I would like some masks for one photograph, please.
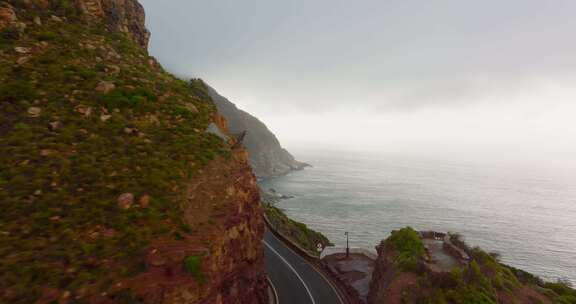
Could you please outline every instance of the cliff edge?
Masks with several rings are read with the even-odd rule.
[[[264,229],[258,189],[245,149],[236,147],[233,138],[225,141],[208,130],[218,129],[218,134],[230,135],[226,121],[218,114],[205,86],[197,82],[188,83],[168,74],[146,51],[149,35],[144,25],[144,10],[136,0],[15,0],[0,3],[0,178],[0,303],[267,303],[267,289],[261,240]]]
[[[244,144],[249,153],[250,163],[255,173],[258,177],[265,178],[284,175],[294,170],[300,170],[309,165],[298,161],[285,149],[281,145],[279,141],[273,133],[268,129],[266,125],[257,118],[246,112],[237,108],[235,104],[219,94],[215,89],[209,87],[209,93],[217,107],[219,112],[224,116],[229,123],[230,129],[232,133],[240,134],[245,131],[247,132],[244,140]]]
[[[576,303],[576,292],[561,283],[547,283],[524,271],[499,263],[497,255],[487,253],[477,247],[471,248],[464,243],[459,235],[433,232],[418,232],[409,227],[394,232],[377,247],[378,257],[376,261],[367,303],[375,304],[414,303],[511,303]]]

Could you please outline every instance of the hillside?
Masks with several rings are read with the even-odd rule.
[[[274,229],[312,255],[319,255],[317,248],[317,244],[322,244],[324,247],[333,245],[326,236],[319,232],[311,229],[305,224],[291,219],[280,209],[270,204],[264,204],[264,211],[270,223]]]
[[[434,248],[434,242],[441,242],[437,233],[428,233],[426,244],[422,237],[423,233],[419,233],[408,227],[395,232],[377,247],[378,256],[369,294],[369,303],[435,303],[558,303],[576,303],[576,291],[560,283],[546,283],[529,273],[510,267],[499,262],[496,255],[491,255],[476,247],[470,249],[458,235],[449,235],[443,247]],[[434,260],[442,260],[440,255],[434,256],[435,250],[447,250],[447,255],[457,256],[456,266],[447,267],[446,257],[440,262]]]
[[[165,72],[146,51],[149,35],[144,25],[144,11],[136,0],[14,0],[0,3],[0,173],[0,303],[264,303],[267,299],[262,247],[263,226],[258,188],[244,149],[232,148],[234,140],[226,141],[206,131],[211,123],[225,134],[229,132],[202,81],[184,82]]]
[[[283,175],[293,170],[299,170],[309,165],[298,161],[285,149],[281,145],[279,141],[273,133],[268,129],[266,125],[257,118],[242,110],[237,108],[237,106],[224,97],[220,95],[217,91],[209,87],[208,91],[219,111],[228,121],[231,132],[237,134],[247,131],[246,135],[243,142],[249,154],[250,162],[255,173],[259,177],[264,178]]]

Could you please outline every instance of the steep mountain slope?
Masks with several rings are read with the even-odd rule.
[[[256,180],[249,166],[246,151],[205,131],[212,122],[224,133],[228,132],[226,122],[219,116],[205,86],[200,82],[184,82],[165,72],[147,52],[148,32],[144,26],[144,12],[137,0],[13,0],[0,3],[0,178],[0,303],[265,303],[267,299],[262,247],[263,224]]]
[[[231,132],[238,134],[247,131],[246,135],[244,139],[244,144],[249,153],[250,161],[256,175],[263,178],[283,175],[293,170],[299,170],[309,165],[297,161],[288,151],[281,147],[280,143],[274,134],[260,120],[246,112],[239,109],[235,105],[212,88],[208,88],[209,93],[217,107],[219,112],[224,116],[229,123]]]

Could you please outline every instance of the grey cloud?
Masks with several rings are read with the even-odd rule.
[[[562,79],[576,75],[576,40],[572,39],[576,26],[576,2],[567,0],[499,0],[476,1],[446,0],[427,1],[405,0],[372,0],[356,1],[334,0],[245,1],[225,0],[217,1],[141,0],[147,10],[149,27],[153,33],[151,51],[170,70],[179,75],[202,77],[232,99],[244,99],[249,106],[262,112],[283,110],[290,111],[324,111],[340,108],[362,108],[386,111],[435,106],[463,106],[480,101],[483,96],[499,93],[511,94],[528,88],[534,76]]]

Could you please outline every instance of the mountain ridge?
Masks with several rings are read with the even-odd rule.
[[[288,151],[281,146],[280,142],[274,133],[270,131],[266,125],[260,120],[246,111],[240,109],[232,102],[218,93],[214,88],[208,86],[208,91],[220,113],[225,117],[229,124],[230,132],[238,134],[247,131],[243,143],[248,151],[251,165],[258,178],[267,178],[284,175],[295,170],[300,170],[310,165],[297,161]]]

